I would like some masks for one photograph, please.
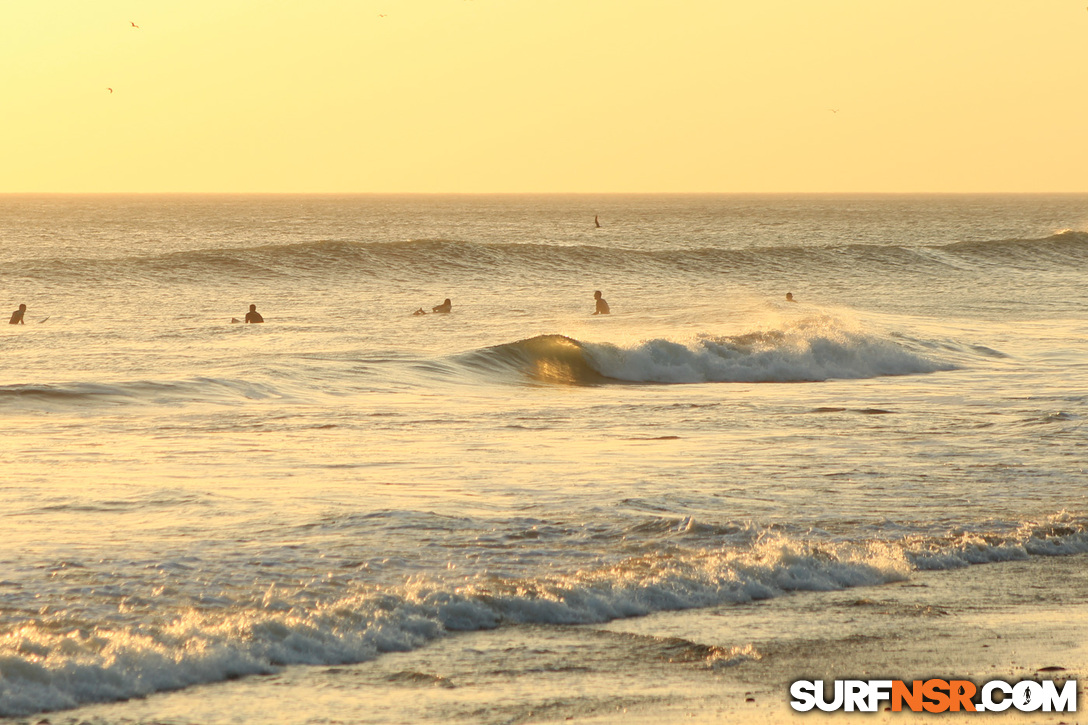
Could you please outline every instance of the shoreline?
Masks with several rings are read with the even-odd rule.
[[[1027,560],[976,565],[957,570],[914,572],[909,581],[873,587],[781,597],[761,605],[777,611],[775,618],[783,631],[799,632],[769,641],[757,637],[755,647],[764,655],[755,666],[740,665],[720,679],[724,692],[701,702],[698,695],[664,707],[639,710],[624,717],[624,722],[815,722],[863,717],[868,722],[940,719],[941,723],[978,722],[980,717],[1000,717],[1002,723],[1083,722],[1083,681],[1088,670],[1088,554],[1061,557],[1033,557]],[[930,679],[968,679],[978,684],[997,679],[1012,681],[1035,678],[1078,681],[1078,713],[916,713],[908,712],[848,713],[796,712],[789,707],[788,685],[798,679]],[[676,621],[668,629],[678,633],[697,623]],[[575,720],[586,723],[609,722],[608,718],[596,717]],[[804,621],[819,614],[825,621],[819,625]],[[664,617],[682,619],[685,613],[673,613]],[[1061,671],[1039,672],[1059,666]]]
[[[124,702],[95,705],[13,720],[19,723],[133,723],[328,722],[351,723],[449,722],[484,723],[772,723],[866,718],[867,723],[937,718],[952,723],[979,721],[973,713],[798,713],[789,708],[789,684],[796,679],[968,679],[973,681],[1084,678],[1088,664],[1088,554],[974,565],[953,571],[917,571],[905,582],[824,592],[800,592],[746,604],[659,613],[597,625],[525,625],[449,635],[415,651],[387,654],[365,663],[339,666],[289,667],[279,673],[205,685]],[[1080,713],[1006,713],[989,713],[1004,723],[1081,723]],[[1039,673],[1045,667],[1063,667],[1063,671]],[[1078,709],[1086,707],[1079,692]]]

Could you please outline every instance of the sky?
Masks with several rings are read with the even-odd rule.
[[[48,192],[461,193],[1088,192],[1088,9],[1082,0],[747,0],[4,0],[0,8],[0,193]]]

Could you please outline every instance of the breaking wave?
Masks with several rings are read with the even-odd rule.
[[[733,336],[701,336],[684,342],[655,338],[630,345],[584,342],[560,335],[543,335],[462,355],[460,361],[469,368],[499,373],[516,373],[541,382],[591,385],[612,382],[648,383],[767,382],[807,382],[834,379],[858,379],[928,373],[952,369],[952,365],[911,350],[889,338],[847,329],[827,319],[810,319],[779,330],[768,330]]]
[[[767,530],[744,548],[679,549],[629,558],[607,567],[527,578],[507,578],[483,574],[454,581],[418,577],[397,587],[354,586],[322,602],[287,588],[253,589],[194,600],[172,594],[168,582],[154,601],[132,596],[115,598],[116,614],[104,620],[82,614],[81,607],[54,610],[48,617],[11,626],[0,633],[0,717],[21,716],[91,703],[125,699],[253,674],[270,673],[292,664],[326,665],[364,662],[387,652],[412,650],[449,633],[523,624],[589,624],[665,611],[763,600],[796,591],[829,591],[907,580],[914,569],[944,569],[1044,555],[1065,555],[1088,552],[1088,532],[1083,521],[1060,514],[1044,521],[1025,523],[1009,535],[968,534],[854,542],[808,542]],[[732,653],[728,662],[759,659],[755,653]],[[0,580],[0,586],[19,587],[18,583]]]
[[[901,336],[892,338],[852,329],[826,316],[797,321],[785,327],[732,336],[703,335],[681,341],[657,338],[629,344],[582,341],[562,335],[544,335],[479,349],[447,359],[388,361],[387,379],[405,379],[410,385],[433,386],[435,378],[463,377],[466,372],[472,384],[520,384],[528,380],[546,384],[586,386],[613,384],[750,383],[788,383],[920,374],[953,369],[954,364],[929,356],[936,349],[954,357],[965,352]],[[242,377],[206,376],[164,380],[83,381],[0,385],[0,409],[65,409],[94,406],[208,403],[231,405],[253,400],[308,398],[317,395],[350,393],[359,387],[358,372],[331,376],[322,370],[316,375],[251,379]],[[420,376],[418,370],[428,370],[433,374]]]

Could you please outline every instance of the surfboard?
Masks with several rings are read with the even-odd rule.
[[[232,325],[234,323],[241,323],[241,320],[240,320],[236,318],[232,317],[231,321]]]

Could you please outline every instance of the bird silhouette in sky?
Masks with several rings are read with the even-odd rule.
[[[113,89],[110,87],[107,88],[107,89],[111,94],[113,93]]]
[[[130,23],[131,27],[139,29],[139,26],[134,23],[135,22],[130,21]]]

